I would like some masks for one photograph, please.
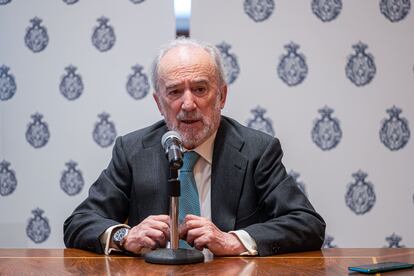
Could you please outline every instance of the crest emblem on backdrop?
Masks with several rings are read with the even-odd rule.
[[[283,47],[289,52],[285,55],[282,55],[279,63],[277,69],[278,74],[281,79],[285,83],[289,86],[295,86],[303,82],[306,77],[308,73],[308,68],[305,56],[296,52],[301,47],[297,44],[291,42]]]
[[[292,170],[291,169],[289,173],[288,173],[293,179],[298,187],[303,193],[304,194],[307,196],[305,185],[304,183],[298,180],[298,179],[300,176],[301,175],[297,172]]]
[[[40,148],[46,145],[50,138],[50,134],[49,129],[47,123],[43,122],[42,121],[43,115],[39,113],[36,113],[30,116],[33,120],[34,121],[30,123],[29,122],[25,136],[26,134],[26,139],[29,144],[35,148]]]
[[[95,124],[93,132],[93,140],[100,146],[104,148],[112,145],[117,135],[114,123],[107,119],[111,116],[110,115],[104,112],[98,115],[100,121],[96,123]]]
[[[41,215],[45,212],[41,209],[39,208],[35,208],[37,209],[32,210],[33,217],[29,219],[28,224],[26,228],[26,233],[29,238],[35,243],[41,243],[45,241],[50,236],[51,230],[49,223],[47,218]]]
[[[71,65],[67,67],[64,69],[68,72],[63,76],[59,87],[61,93],[66,99],[70,100],[74,100],[78,98],[83,93],[84,87],[82,79],[82,77],[74,72],[77,70],[77,67]]]
[[[381,123],[381,128],[379,133],[381,142],[389,149],[392,151],[395,151],[401,149],[408,143],[410,136],[410,132],[408,122],[405,118],[400,118],[399,115],[403,110],[394,106],[391,108],[386,110],[390,117],[385,119]]]
[[[9,195],[13,193],[17,186],[17,181],[15,173],[12,169],[9,169],[10,163],[4,160],[0,163],[0,194],[1,196],[5,196]]]
[[[272,14],[274,9],[274,0],[245,0],[244,3],[244,10],[247,15],[253,20],[256,22],[260,22],[264,21],[269,18]]]
[[[337,18],[337,17],[340,13],[342,8],[342,0],[313,0],[311,5],[313,13],[322,21],[324,22],[328,22],[333,20]]]
[[[132,67],[133,73],[128,76],[127,84],[126,85],[126,89],[129,95],[133,98],[137,100],[144,98],[149,92],[150,87],[147,75],[146,74],[142,72],[143,68],[144,67],[136,63],[136,65]]]
[[[374,61],[374,57],[370,54],[368,54],[364,51],[369,47],[365,44],[361,42],[352,46],[355,51],[355,54],[349,56],[347,64],[345,69],[346,71],[346,75],[351,82],[358,86],[363,86],[371,82],[374,77],[376,73],[376,67]]]
[[[387,248],[403,248],[406,246],[398,244],[401,242],[402,238],[403,237],[396,235],[394,232],[393,234],[385,238],[385,239],[388,243]]]
[[[315,120],[313,128],[311,134],[313,142],[321,149],[325,151],[330,150],[336,147],[339,143],[342,137],[342,131],[340,127],[340,121],[336,118],[332,118],[331,114],[335,111],[334,110],[326,106],[318,111],[322,116],[321,118]]]
[[[368,174],[360,170],[357,172],[352,174],[355,180],[355,182],[348,184],[347,191],[345,196],[345,200],[346,204],[351,210],[353,212],[358,215],[362,215],[366,213],[371,210],[374,205],[376,201],[376,196],[374,192],[374,187],[370,182],[366,182],[365,179]]]
[[[253,118],[248,120],[247,122],[247,126],[253,129],[259,130],[272,136],[276,135],[275,134],[273,129],[272,122],[270,118],[265,118],[264,115],[267,111],[259,106],[251,110],[251,114],[252,113],[254,117]]]
[[[221,44],[216,45],[216,46],[220,52],[224,69],[225,77],[227,84],[232,84],[237,78],[240,72],[240,68],[235,54],[229,52],[230,48],[231,50],[231,45],[227,44],[226,42],[222,42]]]
[[[99,21],[99,26],[95,27],[92,36],[92,43],[99,51],[104,52],[108,51],[114,46],[116,39],[115,33],[113,27],[107,24],[109,20],[109,19],[103,16],[97,19],[98,23]]]
[[[337,246],[338,245],[333,245],[332,243],[334,239],[334,237],[330,235],[326,234],[325,237],[322,247],[323,248],[336,248]]]
[[[134,4],[139,4],[145,1],[146,0],[130,0],[130,2],[132,2]]]
[[[26,31],[26,33],[24,39],[26,45],[32,52],[37,53],[42,51],[47,47],[49,40],[49,38],[46,27],[40,25],[41,21],[43,20],[37,17],[35,17],[29,21],[32,23],[32,26],[28,27]]]
[[[0,5],[4,5],[8,4],[13,0],[0,0]]]
[[[8,100],[13,97],[17,89],[15,78],[12,74],[9,74],[8,72],[10,68],[5,65],[1,65],[3,66],[0,66],[0,101],[4,101]]]
[[[410,10],[411,4],[410,0],[381,0],[380,3],[380,10],[383,15],[392,22],[397,22],[403,20],[408,14]]]
[[[69,5],[70,5],[74,4],[78,2],[78,0],[63,0],[63,2],[64,2]]]
[[[70,161],[65,164],[67,166],[67,170],[66,170],[62,172],[62,176],[60,180],[60,186],[61,188],[67,195],[72,196],[77,195],[82,189],[84,185],[84,180],[82,174],[82,172],[77,169],[76,170],[77,163],[73,161]]]

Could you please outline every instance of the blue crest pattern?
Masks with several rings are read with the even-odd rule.
[[[351,82],[358,86],[363,86],[371,82],[374,77],[376,73],[376,67],[374,62],[374,58],[371,54],[367,54],[365,51],[368,46],[360,41],[359,43],[352,46],[355,51],[355,54],[348,57],[348,62],[345,69],[346,71],[346,75]]]
[[[330,150],[336,147],[339,143],[342,137],[342,131],[340,127],[340,123],[338,119],[330,117],[334,110],[326,106],[318,111],[322,116],[320,119],[316,119],[311,134],[313,142],[321,149],[325,151]]]
[[[0,5],[4,5],[8,4],[13,0],[0,0]]]
[[[112,145],[117,135],[114,123],[107,120],[110,116],[110,115],[104,112],[100,114],[98,115],[100,121],[96,123],[93,132],[93,138],[96,143],[103,148],[108,147]]]
[[[403,20],[408,14],[410,10],[411,5],[410,0],[381,0],[380,3],[380,10],[383,15],[392,22],[397,22]]]
[[[129,75],[127,80],[126,89],[129,95],[133,98],[137,100],[144,98],[149,92],[150,87],[147,75],[146,74],[142,72],[143,68],[144,67],[136,63],[136,65],[132,67],[134,73]]]
[[[130,0],[132,3],[137,4],[143,3],[145,0]]]
[[[273,129],[272,122],[270,118],[265,118],[264,115],[266,113],[266,109],[263,108],[259,106],[251,110],[251,114],[252,113],[254,117],[253,118],[248,120],[247,122],[247,126],[254,129],[259,130],[272,136],[276,135],[275,134]]]
[[[78,0],[63,0],[63,2],[64,2],[69,5],[70,5],[74,4],[78,2]]]
[[[36,113],[30,116],[33,120],[33,122],[29,123],[28,126],[26,133],[26,139],[29,144],[35,148],[40,148],[46,145],[49,140],[50,136],[49,128],[48,127],[47,123],[43,122],[42,121],[43,115],[39,113]]]
[[[403,237],[396,235],[394,232],[393,234],[385,238],[385,239],[388,243],[388,246],[385,247],[390,248],[403,248],[406,246],[398,244],[401,242],[402,238]]]
[[[272,14],[274,9],[274,1],[272,0],[245,0],[244,3],[244,10],[247,15],[253,20],[256,22],[260,22],[264,21],[269,18]]]
[[[337,17],[340,13],[342,8],[342,0],[313,0],[311,5],[313,13],[322,21],[324,22],[328,22],[333,20],[337,18]]]
[[[224,69],[225,77],[227,84],[232,84],[237,78],[239,74],[240,70],[240,68],[238,64],[237,58],[235,54],[229,52],[230,48],[231,50],[231,45],[227,44],[226,42],[222,42],[221,44],[216,45],[220,52]]]
[[[410,131],[409,127],[408,122],[405,118],[400,118],[399,115],[403,110],[394,106],[391,108],[386,110],[390,116],[388,119],[384,119],[381,123],[381,128],[379,134],[381,142],[389,149],[392,151],[395,151],[403,148],[408,142],[410,138]]]
[[[9,169],[10,163],[5,160],[3,160],[0,164],[0,195],[2,196],[6,196],[12,194],[15,190],[17,186],[17,181],[15,173],[12,169]]]
[[[51,229],[47,218],[41,215],[45,212],[41,209],[39,208],[35,208],[37,209],[32,210],[33,217],[29,219],[28,224],[26,228],[26,233],[29,238],[35,243],[41,243],[48,239],[49,235],[50,237]]]
[[[77,163],[73,161],[70,161],[65,164],[67,166],[67,170],[66,170],[62,172],[62,176],[60,180],[60,186],[61,188],[67,195],[72,196],[76,195],[80,193],[84,185],[84,181],[81,170],[76,169]]]
[[[81,76],[75,73],[77,69],[77,67],[71,65],[67,67],[64,69],[68,72],[63,76],[59,87],[61,93],[66,99],[70,100],[74,100],[80,97],[80,96],[83,92],[84,88],[83,82]]]
[[[3,66],[0,66],[0,100],[3,101],[10,100],[8,99],[12,98],[15,93],[17,89],[15,78],[13,75],[8,73],[8,72],[10,68],[5,65],[1,65]]]
[[[323,248],[336,248],[337,246],[338,245],[333,245],[332,243],[334,239],[334,237],[328,234],[326,234],[325,237],[322,247]]]
[[[49,35],[48,37],[47,29],[43,26],[39,26],[43,19],[37,18],[39,17],[35,17],[29,21],[33,24],[31,26],[27,28],[24,40],[26,45],[32,52],[36,53],[40,52],[44,50],[48,44],[49,40]]]
[[[115,33],[113,27],[107,24],[109,20],[108,18],[102,16],[96,20],[99,22],[99,26],[95,27],[93,32],[92,39],[92,43],[99,51],[104,52],[108,51],[114,46],[116,39]]]
[[[292,177],[298,187],[303,193],[304,194],[307,196],[305,185],[304,183],[298,180],[298,179],[300,176],[301,175],[297,172],[292,170],[290,170],[288,174]]]
[[[366,213],[371,210],[374,205],[376,201],[376,196],[374,192],[374,187],[370,182],[366,182],[365,179],[368,174],[360,170],[357,172],[352,174],[356,182],[348,184],[347,191],[345,198],[346,205],[357,215],[362,215]]]
[[[295,86],[303,82],[306,77],[308,72],[308,68],[305,56],[296,52],[301,47],[297,44],[293,42],[284,46],[288,52],[286,55],[282,55],[277,69],[278,74],[282,81],[289,86]]]

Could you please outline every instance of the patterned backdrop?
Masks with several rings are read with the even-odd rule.
[[[152,99],[148,73],[150,64],[159,46],[175,37],[175,22],[173,2],[163,0],[76,0],[8,1],[0,0],[0,107],[1,111],[0,194],[0,226],[1,230],[0,247],[63,247],[63,222],[73,210],[87,195],[89,187],[109,162],[115,137],[145,126],[161,118]]]
[[[414,247],[414,146],[410,139],[414,117],[414,35],[414,19],[410,0],[306,0],[295,1],[287,0],[210,0],[206,1],[192,1],[191,37],[216,43],[222,54],[230,85],[226,113],[249,126],[279,137],[285,152],[284,162],[289,172],[327,222],[327,236],[324,247]]]
[[[414,247],[414,147],[411,134],[414,117],[414,36],[414,19],[410,0],[225,0],[194,0],[192,4],[190,36],[216,44],[222,53],[229,87],[228,102],[223,112],[246,125],[279,137],[285,152],[284,161],[288,171],[327,222],[326,247]],[[62,222],[86,196],[89,187],[109,161],[115,137],[148,125],[161,118],[152,99],[148,75],[148,67],[159,46],[174,37],[175,27],[172,1],[158,0],[46,0],[40,1],[0,0],[0,207],[1,247],[63,247]]]

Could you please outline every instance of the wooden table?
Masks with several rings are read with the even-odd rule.
[[[118,255],[106,256],[76,249],[0,249],[0,275],[194,275],[280,275],[336,275],[359,274],[348,272],[347,267],[353,265],[390,261],[398,261],[414,263],[414,248],[406,248],[394,249],[382,248],[380,249],[325,249],[318,251],[280,255],[269,257],[217,257],[200,264],[184,265],[158,265],[146,263],[142,258]],[[386,273],[385,275],[414,275],[414,269]]]

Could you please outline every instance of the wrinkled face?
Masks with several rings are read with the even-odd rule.
[[[220,121],[221,110],[224,106],[227,93],[227,89],[226,85],[219,87],[217,75],[214,64],[211,57],[204,49],[195,47],[185,46],[179,46],[168,51],[162,58],[159,64],[159,91],[154,92],[154,99],[156,100],[158,107],[166,122],[168,129],[177,131],[180,134],[183,141],[183,145],[188,149],[192,149],[200,145],[218,129]]]

